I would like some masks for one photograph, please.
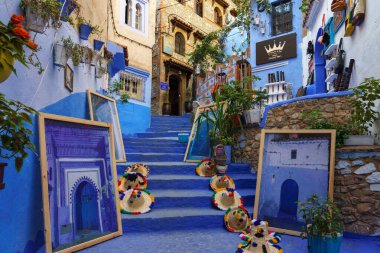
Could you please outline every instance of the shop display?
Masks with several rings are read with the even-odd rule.
[[[55,115],[40,113],[39,119],[40,152],[45,234],[46,252],[70,252],[77,251],[109,239],[113,238],[122,234],[121,217],[118,210],[119,204],[117,185],[112,127],[106,123],[66,117]]]
[[[264,219],[269,222],[272,231],[282,232],[294,235],[299,235],[302,227],[306,225],[298,213],[299,205],[296,201],[303,201],[310,197],[312,194],[316,193],[320,196],[332,198],[333,190],[334,165],[335,149],[335,130],[263,130],[261,136],[261,140],[258,173],[258,178],[256,188],[256,195],[254,209],[254,218]]]

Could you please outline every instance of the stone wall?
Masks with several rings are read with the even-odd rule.
[[[332,122],[343,123],[346,121],[351,109],[349,97],[347,96],[342,96],[338,97],[334,97],[317,99],[318,98],[298,101],[273,108],[268,112],[264,129],[303,129],[308,128],[308,123],[301,119],[301,117],[303,112],[309,112],[315,109],[319,109],[324,117],[331,120]],[[261,129],[257,127],[243,130],[239,135],[238,140],[238,145],[235,146],[233,150],[233,158],[235,162],[248,163],[252,166],[253,170],[257,171],[259,151],[260,147],[260,137]]]
[[[336,157],[336,163],[334,181],[334,198],[342,210],[344,217],[344,222],[346,231],[362,234],[373,235],[380,235],[380,146],[374,146],[372,147],[347,147],[337,150]]]

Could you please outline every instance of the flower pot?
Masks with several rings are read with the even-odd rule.
[[[186,101],[184,105],[185,107],[185,112],[188,113],[192,112],[193,108],[192,103],[191,101]]]
[[[170,107],[170,103],[163,103],[162,110],[162,114],[165,115],[170,115],[171,108]]]
[[[107,73],[108,61],[107,59],[101,57],[98,61],[98,64],[96,66],[96,75],[95,73],[96,78],[100,78],[104,76],[104,74],[106,74]]]
[[[104,44],[104,43],[103,41],[95,40],[94,41],[94,50],[99,51],[100,51]]]
[[[349,135],[349,138],[345,140],[344,141],[344,145],[347,146],[370,146],[374,145],[375,141],[375,136],[369,135]]]
[[[93,52],[91,61],[90,65],[91,63],[91,66],[96,66],[99,60],[100,56],[100,54],[96,52]]]
[[[0,66],[1,64],[0,71],[0,83],[1,83],[8,79],[12,72],[12,69],[13,68],[9,67],[14,65],[14,58],[9,52],[9,51],[4,50],[0,50]]]
[[[216,165],[217,173],[220,174],[225,174],[228,168],[228,165]]]
[[[4,170],[7,165],[7,163],[0,163],[0,190],[5,188],[4,177]]]
[[[80,39],[87,40],[93,29],[93,28],[88,25],[84,24],[81,24],[80,27]]]
[[[54,60],[54,65],[60,66],[61,67],[65,67],[69,58],[69,55],[64,45],[59,43],[56,43],[54,46],[53,56]]]
[[[80,62],[83,63],[87,64],[91,64],[92,60],[93,53],[91,49],[88,47],[82,47],[83,53],[82,53]]]
[[[70,15],[77,7],[76,3],[72,0],[57,0],[62,4],[64,4],[62,8],[62,13],[61,20],[66,21],[67,21],[67,19]]]
[[[26,29],[39,33],[44,33],[44,32],[49,21],[44,19],[39,15],[32,12],[30,8],[27,8],[26,13],[26,23],[25,25]]]
[[[320,236],[314,235],[312,239],[309,235],[307,239],[308,241],[308,253],[338,253],[340,252],[340,248],[343,236],[339,235],[335,240],[330,236],[326,236],[325,238]]]
[[[224,146],[226,157],[227,158],[226,163],[227,165],[231,163],[232,147],[233,146],[227,145],[225,146]]]
[[[249,124],[260,123],[261,118],[260,109],[251,109],[243,112],[243,113],[245,117],[246,123]]]

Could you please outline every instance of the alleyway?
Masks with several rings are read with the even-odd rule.
[[[155,196],[155,203],[151,212],[139,215],[130,215],[122,214],[123,236],[111,240],[81,251],[91,253],[119,253],[123,252],[148,253],[173,253],[177,252],[192,253],[233,253],[241,241],[238,235],[227,231],[223,225],[223,219],[224,211],[214,208],[211,202],[212,191],[209,186],[209,178],[199,177],[194,173],[196,164],[182,163],[187,144],[178,143],[177,136],[178,132],[190,132],[191,123],[188,115],[181,117],[152,117],[152,127],[145,133],[139,133],[134,137],[125,139],[126,152],[128,164],[138,162],[147,164],[150,168],[150,175],[148,179],[148,190]],[[237,191],[243,196],[246,207],[251,213],[253,209],[256,175],[250,173],[248,165],[242,164],[234,164],[228,168],[228,174],[234,179]],[[380,241],[371,241],[371,245],[367,244],[367,240],[351,240],[345,239],[342,252],[373,252],[374,247],[380,247]],[[306,252],[306,241],[296,237],[285,236],[281,245],[286,252],[297,253]],[[118,177],[125,171],[125,165],[118,165]]]

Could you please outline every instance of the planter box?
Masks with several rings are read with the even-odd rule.
[[[336,240],[329,236],[325,238],[317,236],[315,236],[311,239],[308,235],[308,253],[338,253],[340,252],[340,248],[343,237],[342,235],[338,236]]]
[[[93,28],[88,25],[84,24],[81,24],[80,27],[80,39],[87,40],[93,29]]]
[[[27,8],[26,15],[26,23],[25,27],[29,30],[33,31],[37,33],[44,33],[44,32],[49,21],[44,19],[39,15],[34,13],[32,13],[30,8]]]
[[[67,63],[69,57],[70,57],[66,49],[63,44],[57,43],[54,46],[53,56],[54,60],[54,65],[60,66],[61,67],[65,67]]]
[[[249,124],[260,123],[261,117],[260,109],[251,109],[243,112],[245,118],[246,124]]]
[[[344,141],[344,145],[347,146],[370,146],[374,145],[375,141],[375,136],[369,135],[350,135],[349,138]]]

